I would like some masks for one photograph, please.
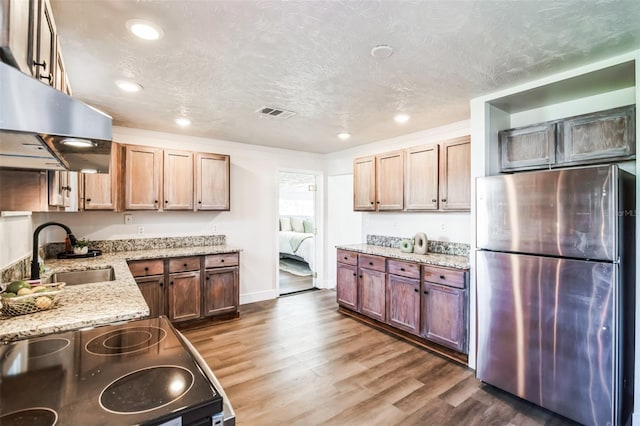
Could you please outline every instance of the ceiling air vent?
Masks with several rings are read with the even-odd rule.
[[[271,107],[264,106],[255,111],[261,114],[261,116],[266,116],[272,118],[282,119],[283,120],[291,117],[297,113],[294,112],[280,109]]]

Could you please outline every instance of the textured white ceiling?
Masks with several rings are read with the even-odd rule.
[[[331,152],[469,118],[470,98],[640,47],[640,1],[636,0],[428,1],[363,0],[359,1],[268,1],[52,0],[52,4],[63,53],[74,95],[112,115],[117,125],[321,153]],[[165,37],[155,42],[140,40],[129,33],[124,23],[134,18],[151,20],[163,28]],[[254,111],[265,104],[297,112],[294,117],[281,121],[261,117]],[[115,87],[114,80],[132,78],[145,88],[138,94],[126,94]],[[395,53],[388,59],[374,59],[369,51],[381,43],[393,46]],[[177,128],[173,119],[184,113],[193,121],[188,129]],[[398,126],[391,117],[400,111],[411,115],[410,122]],[[335,137],[341,130],[354,134],[346,143]]]

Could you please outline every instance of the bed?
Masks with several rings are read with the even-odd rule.
[[[302,218],[286,217],[280,217],[279,248],[280,257],[287,257],[306,262],[309,266],[310,270],[314,271],[314,253],[315,239],[313,231],[313,223]],[[305,227],[304,222],[308,222]]]

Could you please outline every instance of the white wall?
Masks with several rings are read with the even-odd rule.
[[[31,213],[27,212],[22,212],[18,214],[10,212],[2,212],[2,216],[0,216],[0,269],[5,267],[30,254],[31,250],[32,221]]]
[[[396,213],[388,212],[362,213],[362,229],[360,240],[353,243],[366,242],[366,234],[371,234],[406,237],[411,237],[418,232],[425,232],[429,239],[454,242],[470,243],[470,213],[438,212],[423,213],[411,212],[400,212]],[[354,158],[381,153],[444,140],[470,134],[470,124],[469,120],[465,120],[444,126],[410,134],[348,149],[327,155],[327,176],[343,175],[352,173]],[[345,216],[349,213],[345,209]]]
[[[240,290],[242,304],[276,297],[277,257],[278,173],[280,169],[294,169],[323,170],[323,156],[314,154],[256,146],[211,139],[193,137],[126,128],[114,127],[114,141],[128,144],[147,145],[191,151],[220,153],[231,155],[231,208],[229,212],[126,212],[134,217],[134,225],[124,225],[123,213],[103,212],[61,213],[34,213],[34,225],[50,220],[60,221],[70,226],[76,236],[92,239],[111,239],[168,236],[223,234],[227,236],[227,244],[241,249]],[[41,240],[46,241],[62,241],[65,233],[50,227]],[[144,226],[144,235],[137,234],[138,226]],[[319,265],[324,263],[322,251],[318,256]],[[322,280],[323,271],[319,271],[318,279]]]

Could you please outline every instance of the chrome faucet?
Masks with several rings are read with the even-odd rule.
[[[46,222],[37,227],[34,232],[33,237],[33,246],[31,268],[31,279],[38,279],[40,276],[40,271],[38,259],[38,244],[39,234],[41,230],[48,226],[55,225],[62,227],[66,232],[70,242],[72,246],[76,244],[77,240],[71,231],[69,227],[63,224],[55,222]]]

